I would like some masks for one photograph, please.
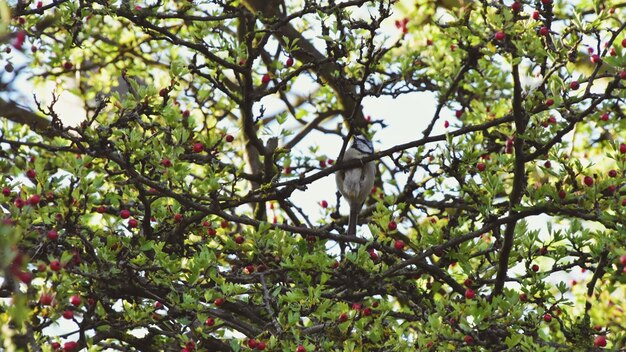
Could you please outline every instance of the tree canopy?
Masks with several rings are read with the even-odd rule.
[[[121,0],[5,0],[0,6],[0,60],[4,68],[0,80],[0,188],[0,309],[1,349],[43,351],[113,350],[128,351],[496,351],[626,349],[626,117],[624,107],[626,79],[626,1],[483,0],[479,1],[385,0]],[[348,236],[345,201],[321,201],[316,215],[292,196],[321,179],[373,159],[377,164],[377,182],[361,213],[357,236]],[[400,106],[424,124],[409,143],[376,144],[377,152],[366,159],[341,162],[352,135],[363,133],[375,140],[389,125],[384,116],[369,116],[362,106],[367,99],[414,97],[435,95],[435,113],[426,117],[418,103]],[[320,136],[337,140],[336,154],[328,155],[317,146]],[[54,96],[46,101],[40,92],[48,89]],[[73,98],[73,114],[63,97]]]

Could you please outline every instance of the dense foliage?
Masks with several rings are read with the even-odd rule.
[[[0,341],[6,350],[237,351],[243,350],[304,351],[520,350],[551,351],[626,348],[626,268],[626,117],[624,109],[626,78],[626,3],[618,1],[485,0],[479,1],[305,0],[137,0],[10,0],[2,4],[0,100],[0,176],[2,220],[0,227]],[[362,212],[358,236],[345,235],[345,202],[321,202],[322,214],[294,201],[293,193],[341,169],[360,165],[340,160],[354,133],[366,133],[374,139],[388,126],[384,116],[370,118],[362,107],[365,98],[428,94],[437,96],[435,114],[426,117],[419,105],[397,107],[411,110],[415,120],[428,121],[409,144],[378,145],[377,160],[377,185]],[[324,156],[316,145],[320,135],[335,137],[337,154]],[[57,92],[52,100],[29,103],[35,86]],[[73,96],[81,116],[69,116],[62,96]]]

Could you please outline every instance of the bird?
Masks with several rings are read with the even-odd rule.
[[[347,201],[350,209],[347,235],[351,236],[355,236],[359,212],[368,196],[371,192],[374,182],[376,171],[375,161],[368,161],[356,167],[352,168],[338,170],[335,175],[336,184],[338,190]],[[360,159],[374,154],[372,142],[362,135],[355,135],[352,144],[346,151],[341,162],[347,162],[351,160]]]

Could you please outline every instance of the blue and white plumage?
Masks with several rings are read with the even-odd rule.
[[[350,208],[349,223],[347,235],[356,236],[356,228],[358,221],[358,215],[374,184],[376,169],[374,161],[369,161],[358,167],[337,171],[336,176],[336,182],[338,190],[347,201]],[[352,145],[346,151],[341,161],[345,162],[356,159],[360,159],[372,155],[374,152],[372,144],[366,137],[359,135],[354,137]]]

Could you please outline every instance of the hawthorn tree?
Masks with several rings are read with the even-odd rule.
[[[547,351],[626,348],[625,281],[626,251],[626,143],[624,106],[626,74],[625,1],[476,1],[306,0],[49,1],[9,0],[3,7],[2,45],[0,168],[2,223],[0,227],[0,322],[2,346],[8,350],[236,351],[257,350],[288,351],[530,350]],[[434,115],[425,117],[420,106],[408,106],[416,120],[428,121],[409,144],[380,145],[376,154],[360,161],[340,162],[351,136],[362,132],[375,140],[388,122],[367,116],[362,101],[383,96],[417,96],[428,91],[436,96]],[[370,160],[377,160],[377,184],[363,209],[358,236],[346,236],[346,202],[323,202],[324,216],[314,216],[291,196],[315,181]],[[68,124],[58,93],[77,96],[85,116],[71,116],[81,123]],[[322,155],[315,144],[320,135],[334,136],[340,148],[335,155]],[[33,86],[55,87],[53,100],[28,103]]]

